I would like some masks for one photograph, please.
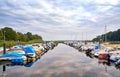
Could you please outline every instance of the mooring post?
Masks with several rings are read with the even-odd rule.
[[[4,42],[3,47],[3,54],[6,54],[6,44]]]
[[[3,36],[4,34],[4,38],[3,49],[3,54],[6,54],[6,48],[5,37],[5,30],[4,32]]]

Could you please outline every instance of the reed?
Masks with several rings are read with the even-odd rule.
[[[42,40],[32,40],[27,42],[18,41],[20,42],[16,41],[7,41],[5,42],[6,44],[7,49],[9,47],[10,47],[21,44],[22,45],[35,43],[40,43],[44,41]],[[2,41],[0,41],[0,47],[2,47],[4,42]]]

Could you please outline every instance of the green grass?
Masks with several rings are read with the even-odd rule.
[[[32,40],[25,43],[31,44],[34,43],[42,43],[44,41],[42,40]]]
[[[22,45],[35,43],[40,43],[44,41],[41,40],[30,40],[32,41],[25,42],[19,41],[21,42],[15,41],[7,41],[5,42],[6,46],[6,47],[10,47],[20,44]],[[0,41],[0,47],[2,47],[4,42],[2,41]]]
[[[54,41],[55,45],[56,44],[62,43],[59,41]]]

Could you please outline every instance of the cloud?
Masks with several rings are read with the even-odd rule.
[[[108,31],[112,31],[117,29],[120,28],[120,17],[119,19],[120,11],[120,1],[118,0],[83,0],[68,0],[70,1],[62,0],[20,0],[22,1],[14,0],[0,0],[0,26],[1,28],[6,26],[11,27],[18,31],[22,32],[26,32],[30,31],[30,32],[39,34],[40,35],[46,40],[64,40],[69,39],[67,40],[76,39],[82,39],[81,33],[85,33],[83,34],[87,33],[88,37],[87,39],[91,39],[100,34],[104,33],[104,26],[107,25],[108,25]],[[72,38],[72,37],[76,37],[77,38]]]

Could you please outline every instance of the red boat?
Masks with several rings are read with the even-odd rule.
[[[108,60],[110,57],[108,53],[101,53],[103,54],[99,54],[98,57],[99,60]]]

